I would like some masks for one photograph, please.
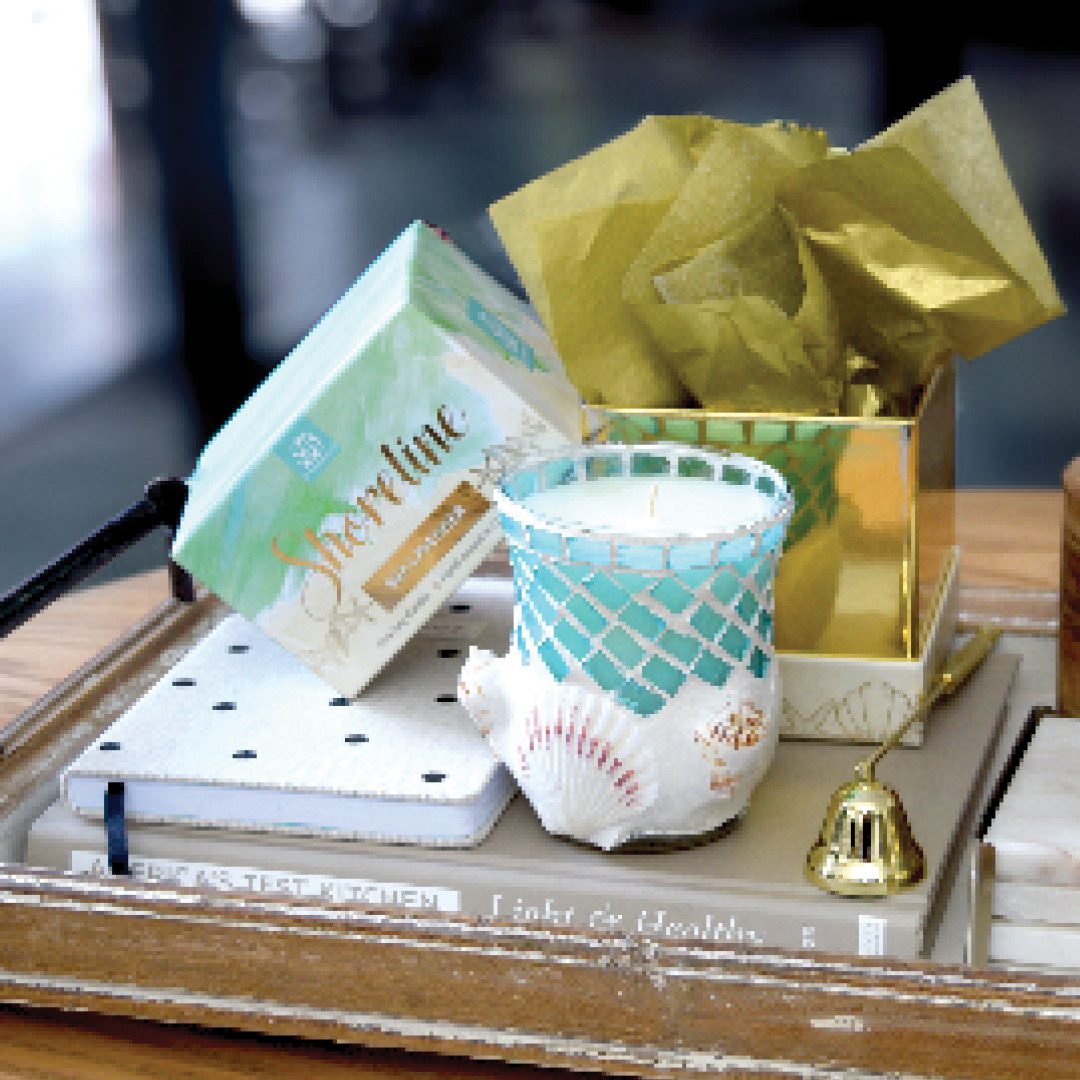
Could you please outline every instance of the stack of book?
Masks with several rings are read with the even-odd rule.
[[[259,653],[273,646],[249,626],[228,620],[68,769],[65,794],[33,825],[27,846],[29,864],[98,875],[110,872],[101,800],[107,783],[125,783],[130,870],[134,877],[205,889],[272,892],[333,902],[398,905],[500,921],[612,929],[634,935],[914,958],[928,954],[961,838],[999,731],[1018,661],[1007,654],[992,656],[954,698],[933,712],[922,748],[896,748],[880,766],[880,777],[899,791],[926,859],[926,878],[914,888],[889,898],[848,899],[825,893],[804,879],[805,860],[835,787],[849,780],[866,746],[784,740],[743,817],[709,843],[669,850],[607,853],[548,835],[523,797],[510,799],[503,772],[453,699],[456,675],[469,645],[508,640],[513,601],[511,581],[474,579],[356,700],[346,707],[325,699],[324,683],[305,708],[283,706],[293,691],[281,683],[282,672],[301,678],[279,651],[256,668]],[[397,726],[408,744],[367,774],[361,764]],[[450,785],[459,767],[474,778],[466,792],[438,807],[430,791]],[[310,810],[329,804],[339,812],[336,820],[315,819]],[[259,783],[242,769],[262,764],[267,770]]]
[[[1011,966],[1033,966],[1080,970],[1080,719],[1045,716],[1039,723],[983,838],[994,852],[988,960]]]
[[[505,645],[503,583],[476,580],[428,624],[359,698],[346,698],[239,614],[227,617],[71,764],[62,779],[65,802],[74,813],[101,820],[108,785],[122,784],[127,825],[154,823],[389,842],[466,846],[483,840],[515,791],[514,782],[456,701],[456,681],[470,640],[490,648]],[[468,614],[468,634],[459,620]]]

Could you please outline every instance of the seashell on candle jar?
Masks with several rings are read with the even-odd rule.
[[[780,473],[753,457],[657,443],[565,449],[540,457],[502,480],[495,495],[514,570],[515,602],[511,647],[505,658],[473,648],[459,676],[460,699],[500,759],[508,766],[548,831],[608,850],[637,840],[685,839],[707,835],[743,812],[771,761],[778,736],[778,676],[773,647],[773,583],[794,498]]]

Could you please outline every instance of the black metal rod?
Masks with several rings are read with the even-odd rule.
[[[1023,724],[997,777],[977,827],[976,836],[980,840],[984,839],[1004,798],[1006,792],[1029,746],[1040,723],[1045,716],[1054,714],[1051,706],[1034,706]]]
[[[175,532],[187,495],[186,483],[176,478],[154,480],[147,485],[143,497],[43,569],[0,598],[0,638],[11,633],[59,597],[79,584],[122,552],[164,525],[171,535]],[[192,599],[191,581],[184,571],[172,564],[172,591],[181,599]]]

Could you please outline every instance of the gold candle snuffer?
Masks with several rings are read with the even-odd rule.
[[[840,895],[858,897],[889,895],[921,881],[924,873],[924,854],[915,840],[898,793],[875,778],[875,765],[900,741],[913,724],[924,718],[937,701],[952,694],[972,674],[993,648],[1002,631],[995,627],[982,627],[947,659],[909,716],[871,755],[856,764],[856,781],[840,786],[831,798],[818,839],[808,853],[805,870],[810,881],[821,888]]]

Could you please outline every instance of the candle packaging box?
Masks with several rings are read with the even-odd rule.
[[[954,372],[949,366],[936,373],[909,417],[833,417],[678,410],[588,408],[588,425],[597,438],[618,442],[676,441],[750,454],[775,466],[792,484],[796,505],[777,573],[775,639],[782,684],[782,734],[791,737],[877,742],[903,721],[950,648],[956,625],[956,552],[951,492],[954,485]],[[904,742],[921,744],[922,728],[916,724]]]
[[[416,221],[398,238],[280,364],[205,448],[189,481],[189,497],[173,546],[174,560],[346,696],[357,694],[494,548],[502,535],[489,495],[499,469],[531,455],[581,438],[581,404],[548,338],[526,306],[435,230]]]

